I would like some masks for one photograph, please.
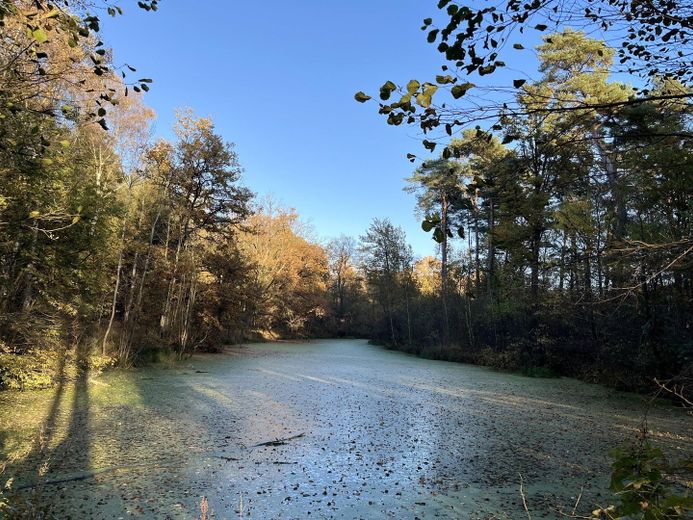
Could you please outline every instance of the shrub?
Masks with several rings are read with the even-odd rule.
[[[621,519],[638,520],[673,520],[685,518],[693,511],[693,498],[684,490],[679,490],[669,475],[682,470],[689,473],[693,470],[693,461],[688,460],[675,465],[668,463],[661,450],[652,446],[647,438],[646,430],[644,430],[639,443],[612,450],[610,454],[614,458],[610,489],[618,497],[619,503],[606,508],[598,509],[592,512],[594,519],[617,520]]]

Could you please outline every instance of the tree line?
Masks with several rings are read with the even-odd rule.
[[[215,129],[212,120],[184,110],[179,112],[172,141],[150,139],[154,115],[141,99],[150,82],[145,78],[128,84],[97,37],[90,17],[81,18],[92,30],[81,30],[48,4],[1,3],[6,44],[0,50],[0,383],[5,388],[48,385],[60,376],[55,366],[128,364],[165,355],[180,357],[247,339],[337,336],[363,337],[425,356],[487,364],[509,369],[576,375],[633,389],[653,378],[670,378],[689,366],[692,351],[691,214],[693,161],[690,150],[690,89],[675,77],[659,77],[646,102],[628,103],[634,88],[609,76],[616,51],[579,31],[566,30],[547,36],[537,50],[542,78],[517,84],[513,112],[502,113],[492,129],[469,129],[449,141],[442,155],[419,163],[404,188],[415,194],[424,232],[432,233],[439,255],[416,259],[403,230],[385,218],[374,219],[362,236],[317,240],[296,211],[256,197],[244,184],[242,164],[234,149]],[[407,86],[398,108],[404,110],[415,92]],[[397,88],[388,81],[380,91],[387,100]],[[390,105],[381,104],[380,111],[394,115]],[[419,107],[432,102],[418,93]]]
[[[506,137],[501,141],[491,132],[478,127],[450,140],[441,158],[423,161],[410,178],[408,190],[415,192],[423,226],[439,244],[439,304],[428,308],[419,298],[416,313],[431,316],[416,328],[413,342],[402,324],[399,338],[390,331],[390,342],[416,350],[446,344],[436,355],[531,371],[537,368],[591,378],[630,388],[651,384],[651,377],[670,378],[690,368],[693,340],[691,333],[693,245],[691,237],[691,201],[693,197],[689,89],[674,77],[657,78],[649,101],[628,104],[634,88],[609,77],[615,52],[602,41],[587,37],[583,32],[568,29],[545,37],[537,49],[541,78],[534,82],[522,82],[514,101],[519,109],[513,115],[501,113],[495,131]],[[387,338],[387,327],[381,326],[380,338]]]
[[[223,343],[266,336],[308,334],[310,318],[322,308],[326,259],[323,249],[302,236],[301,225],[295,211],[261,204],[242,182],[242,167],[233,146],[217,133],[211,120],[184,110],[179,112],[172,141],[150,139],[154,113],[144,104],[142,96],[149,88],[151,79],[126,80],[135,67],[114,65],[111,52],[99,39],[99,18],[86,12],[91,6],[77,2],[0,2],[0,29],[4,38],[0,53],[0,324],[0,387],[17,388],[48,385],[85,365],[97,368],[112,364],[127,365],[162,354],[183,357],[196,350],[216,348]],[[156,1],[139,3],[142,9],[156,10]],[[123,10],[108,4],[107,14],[118,16]]]

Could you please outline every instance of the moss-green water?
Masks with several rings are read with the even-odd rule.
[[[571,510],[580,491],[582,512],[608,502],[608,449],[636,436],[646,399],[567,379],[533,379],[470,366],[424,360],[381,349],[357,340],[256,344],[227,355],[200,356],[174,368],[157,367],[77,380],[52,390],[0,394],[0,446],[6,466],[2,480],[13,478],[11,500],[47,507],[59,518],[197,518],[203,495],[217,518],[256,517],[260,518],[392,518],[523,518],[519,487],[520,473],[534,517],[555,518],[558,506]],[[676,457],[692,453],[691,417],[660,403],[649,411],[649,425],[655,441]],[[259,442],[305,434],[280,446],[252,447]]]

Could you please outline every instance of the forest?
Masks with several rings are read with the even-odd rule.
[[[130,15],[112,1],[0,0],[0,419],[0,516],[11,518],[62,518],[41,495],[45,486],[62,486],[62,511],[95,518],[126,510],[150,517],[215,518],[209,507],[243,518],[244,511],[304,517],[309,506],[321,517],[410,517],[497,518],[479,497],[472,499],[477,516],[465,511],[468,489],[497,494],[487,506],[515,518],[545,517],[553,500],[571,500],[572,509],[550,509],[562,518],[667,520],[690,513],[690,414],[693,407],[693,287],[692,8],[683,2],[609,0],[457,3],[433,2],[420,30],[444,63],[433,80],[387,79],[372,96],[362,90],[348,97],[354,118],[370,112],[387,125],[415,132],[406,178],[389,190],[410,194],[419,227],[407,230],[388,214],[375,214],[359,235],[334,227],[330,236],[320,235],[299,208],[253,189],[253,175],[230,136],[180,98],[172,127],[162,130],[147,98],[159,80],[116,58],[101,30],[106,18],[125,25]],[[154,23],[169,3],[150,0],[126,5]],[[605,483],[604,453],[627,433],[631,444],[612,452],[611,482]],[[151,496],[126,495],[121,480],[134,475]],[[412,233],[428,236],[433,255],[415,254]],[[286,488],[298,463],[309,478]],[[271,493],[270,470],[282,476],[284,489]],[[169,487],[180,495],[174,505],[154,490]],[[163,468],[191,470],[172,484]],[[668,398],[639,406],[642,395]],[[105,486],[98,495],[82,481]],[[616,499],[599,494],[607,483]],[[350,179],[320,179],[337,185]]]
[[[385,218],[375,218],[362,236],[316,239],[295,210],[252,193],[244,184],[242,162],[225,136],[219,135],[211,119],[180,109],[172,140],[152,139],[153,112],[143,100],[151,79],[135,79],[112,65],[110,52],[98,38],[98,20],[84,16],[82,28],[51,3],[8,3],[3,8],[1,153],[0,384],[3,388],[31,388],[55,384],[63,357],[76,371],[83,362],[99,368],[212,350],[238,341],[267,338],[362,337],[424,356],[483,364],[505,369],[576,376],[629,389],[645,389],[658,380],[689,376],[693,342],[691,207],[693,162],[690,146],[690,90],[683,75],[654,75],[647,100],[632,104],[634,87],[610,74],[618,56],[606,43],[569,28],[545,37],[536,49],[541,79],[516,81],[512,108],[500,111],[494,128],[468,128],[454,134],[441,156],[420,160],[402,187],[415,194],[422,226],[438,244],[438,256],[415,258],[403,230]],[[413,106],[429,107],[435,85],[411,80],[397,103],[380,105],[390,124],[399,124]],[[436,78],[458,99],[474,86],[447,75]],[[444,112],[433,118],[428,108],[421,125],[455,127]],[[394,82],[381,87],[382,101],[396,92]]]

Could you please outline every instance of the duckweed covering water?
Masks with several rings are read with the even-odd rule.
[[[199,518],[201,497],[206,495],[213,518],[489,518],[525,518],[519,487],[520,474],[533,518],[556,518],[558,507],[570,511],[582,489],[579,513],[610,502],[608,450],[636,436],[647,399],[567,379],[538,379],[494,372],[483,368],[420,359],[380,349],[355,340],[333,340],[307,343],[275,343],[240,347],[225,355],[199,356],[180,366],[111,373],[98,378],[85,377],[47,391],[0,394],[0,440],[7,478],[13,477],[10,499],[27,507],[46,507],[59,518]],[[691,453],[690,417],[660,403],[648,413],[655,442],[675,457]],[[294,437],[284,442],[258,446],[263,442]]]

